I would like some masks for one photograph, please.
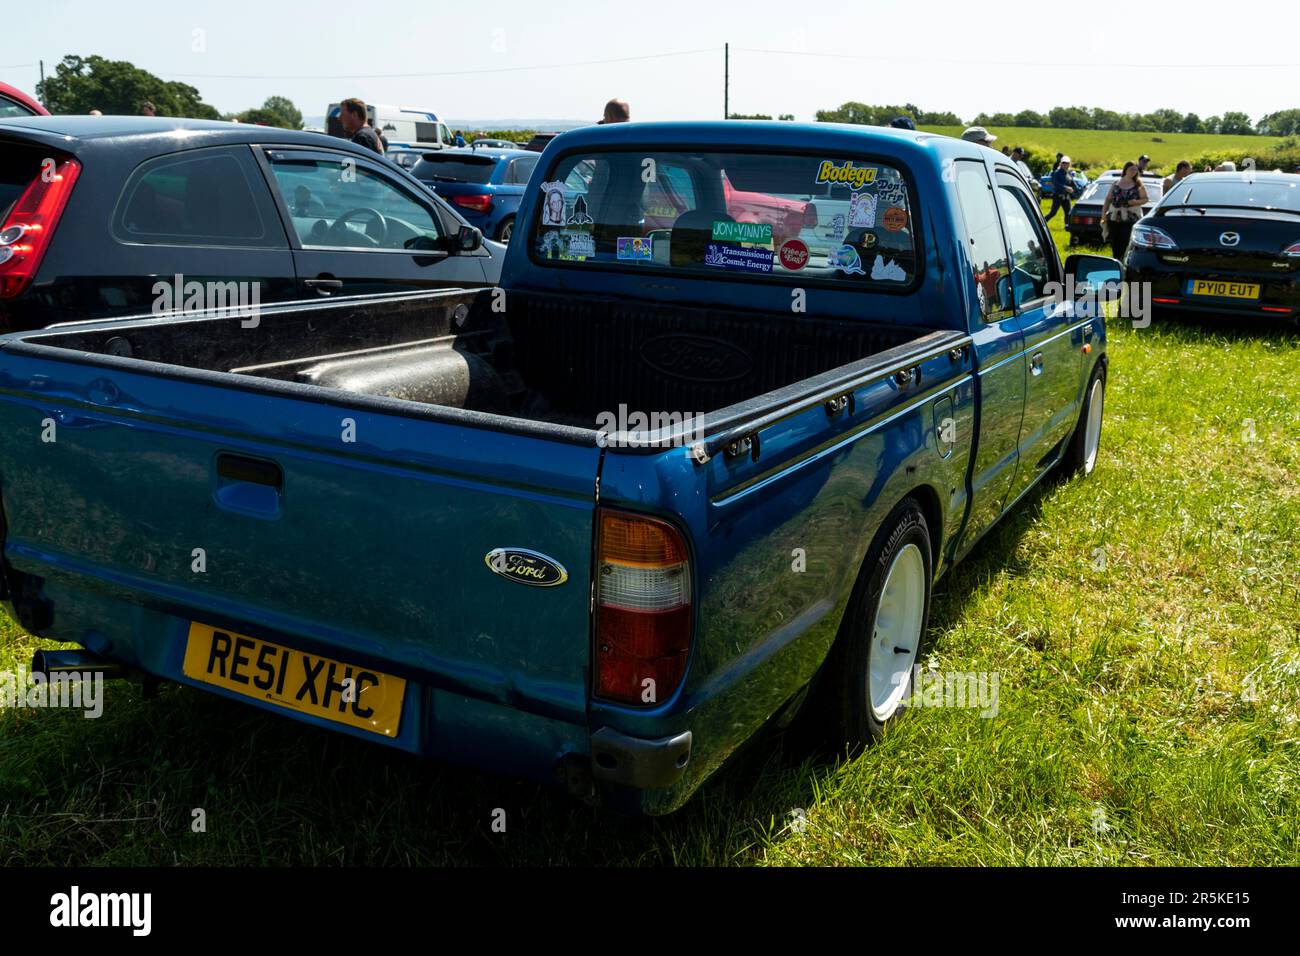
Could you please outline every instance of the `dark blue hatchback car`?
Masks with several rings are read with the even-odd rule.
[[[539,157],[538,153],[521,150],[467,147],[448,149],[427,153],[411,170],[412,174],[453,205],[459,214],[489,237],[504,243],[510,240],[520,202]]]

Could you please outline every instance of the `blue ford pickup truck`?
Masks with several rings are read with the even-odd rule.
[[[107,668],[178,682],[403,750],[553,782],[581,797],[633,812],[668,813],[764,727],[815,712],[838,744],[867,744],[897,714],[926,633],[931,585],[1052,469],[1090,473],[1097,455],[1107,368],[1105,325],[1051,291],[1069,275],[1092,285],[1121,278],[1115,260],[1073,255],[1063,267],[1025,181],[998,152],[942,136],[876,128],[731,122],[609,125],[564,134],[547,147],[529,186],[500,287],[280,304],[251,319],[217,310],[64,325],[0,338],[0,483],[4,602],[28,631],[85,649],[37,654],[36,670]]]

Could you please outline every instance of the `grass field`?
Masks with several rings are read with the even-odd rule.
[[[1207,152],[1238,150],[1243,157],[1258,154],[1266,147],[1282,142],[1280,137],[1202,134],[1163,133],[1007,127],[989,127],[998,138],[996,146],[1035,146],[1045,153],[1065,152],[1078,165],[1091,169],[1121,168],[1124,161],[1135,160],[1142,154],[1151,156],[1151,169],[1170,172],[1179,160],[1191,160]],[[964,127],[937,126],[923,129],[951,136],[960,136]]]
[[[1093,478],[1049,484],[1035,491],[939,586],[931,619],[935,661],[946,669],[1000,673],[999,714],[984,720],[968,710],[919,709],[906,714],[884,741],[852,761],[812,760],[770,738],[714,778],[679,814],[647,822],[611,817],[534,786],[428,763],[175,685],[146,702],[135,686],[111,681],[100,720],[58,710],[0,710],[0,864],[19,864],[1006,864],[1300,864],[1300,422],[1295,393],[1300,377],[1300,334],[1274,325],[1208,320],[1138,329],[1111,321],[1111,367],[1100,461]],[[0,631],[0,670],[26,662],[39,643],[5,620]],[[192,809],[206,811],[207,833],[190,832]],[[506,810],[506,833],[492,832],[495,809]]]

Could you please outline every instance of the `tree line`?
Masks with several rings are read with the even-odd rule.
[[[1202,118],[1195,113],[1165,108],[1148,113],[1120,112],[1096,107],[1068,106],[1054,107],[1046,113],[1034,111],[980,113],[968,124],[952,112],[924,111],[912,104],[899,105],[870,105],[857,102],[847,102],[837,109],[816,111],[816,121],[885,125],[898,116],[909,115],[918,125],[937,126],[979,125],[988,126],[1152,132],[1287,136],[1300,134],[1300,108],[1282,110],[1267,114],[1254,123],[1246,113],[1234,111]]]
[[[166,81],[126,61],[117,61],[94,55],[87,57],[68,55],[56,66],[53,73],[37,84],[37,97],[52,114],[86,114],[96,109],[107,115],[132,115],[140,113],[141,103],[151,102],[159,115],[201,119],[223,119],[291,129],[302,129],[302,114],[287,97],[269,96],[262,105],[236,113],[223,113],[202,100],[198,88],[176,81]]]

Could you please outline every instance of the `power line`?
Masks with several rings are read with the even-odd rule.
[[[790,50],[779,50],[748,48],[736,48],[741,52],[826,58],[877,61],[887,61],[913,64],[926,62],[935,63],[945,63],[965,66],[1058,67],[1060,62],[1003,61],[988,59],[970,60],[936,57],[903,57],[879,55],[859,55]],[[1093,64],[1104,69],[1121,68],[1166,69],[1188,68],[1197,69],[1271,68],[1300,68],[1300,63],[1266,63],[1212,64],[1190,63],[1151,63],[1101,64]]]
[[[5,65],[0,65],[0,70],[16,69],[32,67],[39,65],[35,62],[25,63]]]
[[[578,62],[478,69],[455,71],[382,74],[270,75],[253,75],[178,73],[166,72],[168,76],[203,79],[290,80],[340,80],[389,79],[460,76],[580,67],[694,55],[705,53],[717,54],[716,48],[694,50]]]

